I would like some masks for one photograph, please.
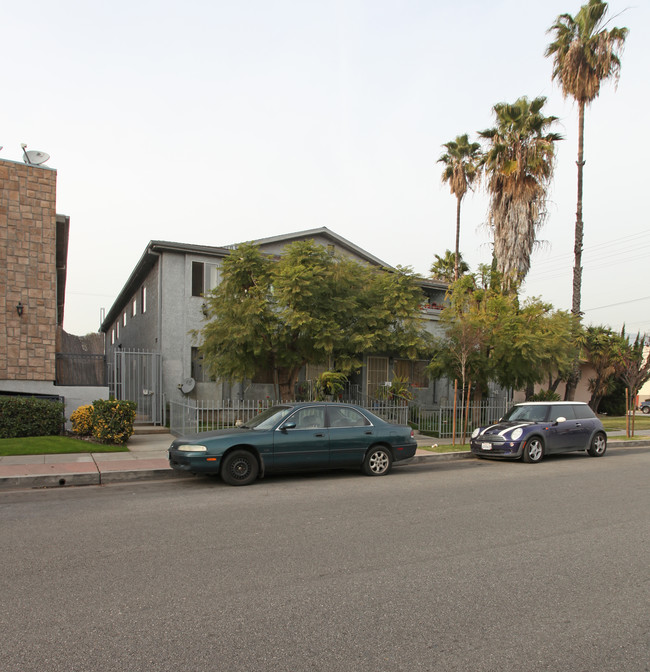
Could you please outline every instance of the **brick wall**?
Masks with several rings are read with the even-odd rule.
[[[56,304],[56,170],[6,161],[0,161],[0,380],[55,381]],[[20,302],[25,306],[22,317],[17,316],[16,305]]]

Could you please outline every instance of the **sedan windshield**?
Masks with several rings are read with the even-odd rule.
[[[264,411],[259,414],[246,423],[242,427],[247,429],[264,430],[271,429],[292,411],[294,407],[286,406],[275,406]]]
[[[517,405],[510,409],[503,418],[504,421],[543,422],[546,420],[549,408],[547,405]]]

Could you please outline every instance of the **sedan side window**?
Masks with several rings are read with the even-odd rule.
[[[328,411],[330,427],[358,427],[371,424],[364,416],[353,408],[343,407],[329,407]]]
[[[325,407],[307,407],[299,410],[290,417],[289,422],[296,422],[296,429],[319,429],[325,427]]]

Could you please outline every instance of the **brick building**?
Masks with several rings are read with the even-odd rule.
[[[68,216],[56,214],[56,169],[0,159],[0,393],[60,397],[66,401],[66,417],[79,405],[107,395],[107,388],[102,385],[91,385],[80,388],[76,385],[57,385],[57,342],[61,343],[64,311],[68,241],[70,221]]]

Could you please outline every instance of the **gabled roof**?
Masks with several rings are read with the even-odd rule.
[[[221,258],[228,255],[232,250],[237,248],[241,243],[220,247],[190,244],[166,241],[151,240],[107,314],[100,327],[100,331],[107,332],[123,310],[130,302],[157,261],[160,253],[165,252],[185,254],[192,253]],[[282,243],[287,244],[294,241],[311,239],[317,237],[328,239],[334,244],[370,264],[395,271],[393,267],[325,227],[321,227],[288,234],[258,239],[250,241],[261,247],[273,244]],[[424,281],[430,283],[435,281]]]
[[[143,254],[112,305],[100,327],[100,331],[107,332],[140,287],[157,261],[161,252],[182,253],[194,253],[208,256],[219,257],[227,256],[230,252],[228,248],[152,240],[147,246]]]
[[[335,233],[326,227],[318,228],[300,231],[293,233],[259,239],[251,241],[255,244],[261,246],[278,243],[289,243],[294,241],[311,239],[315,237],[321,237],[329,239],[335,244],[367,262],[371,264],[383,267],[389,269],[394,269],[391,265],[385,262],[359,247],[343,237]],[[231,249],[235,248],[240,244],[236,244],[227,246]]]

